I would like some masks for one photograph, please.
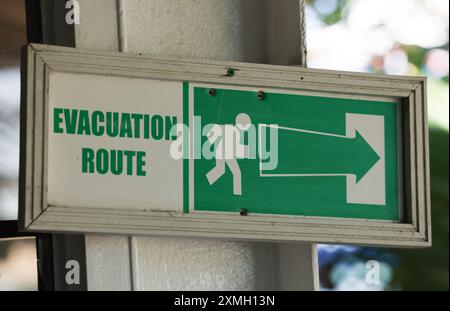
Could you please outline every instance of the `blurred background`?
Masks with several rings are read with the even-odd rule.
[[[318,246],[321,286],[322,290],[449,290],[448,258],[449,254],[449,219],[448,208],[449,188],[448,184],[449,108],[449,0],[308,0],[306,10],[308,67],[317,68],[404,75],[422,75],[428,77],[428,95],[430,147],[433,246],[428,249],[396,249],[322,245]],[[366,272],[371,269],[366,263],[371,260],[376,260],[379,266],[380,275],[378,285],[366,281]]]
[[[448,203],[449,83],[448,18],[449,0],[307,0],[306,15],[308,59],[308,67],[317,68],[406,75],[428,75],[428,94],[430,134],[432,220],[433,224],[433,248],[415,250],[322,245],[318,246],[321,286],[322,290],[449,290],[448,243],[449,226]],[[25,5],[23,0],[0,0],[0,230],[3,222],[17,219],[19,146],[19,109],[20,95],[19,48],[26,43]],[[34,237],[14,238],[5,238],[0,231],[0,290],[37,290],[36,250]],[[366,281],[368,263],[374,260],[379,264],[380,278],[376,285]]]
[[[20,47],[26,44],[25,1],[17,0],[0,0],[0,290],[37,290],[37,276],[36,245],[34,237],[11,237],[7,231],[11,228],[12,220],[17,220],[18,192],[19,142],[19,120],[20,86]]]

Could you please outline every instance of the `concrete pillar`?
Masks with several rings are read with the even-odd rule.
[[[170,56],[292,65],[305,65],[304,51],[303,0],[262,1],[256,0],[80,0],[80,24],[75,26],[75,47],[103,50],[111,50],[160,56]],[[291,244],[259,243],[181,238],[89,235],[85,237],[85,245],[87,276],[87,286],[89,290],[270,290],[274,289],[303,290],[313,290],[318,288],[317,256],[313,244]]]

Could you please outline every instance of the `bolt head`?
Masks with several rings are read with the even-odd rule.
[[[247,209],[243,208],[241,208],[240,211],[240,215],[243,216],[247,216],[248,214],[248,213]]]
[[[265,99],[265,95],[263,91],[258,91],[256,95],[258,100],[259,100],[261,101]]]
[[[227,73],[226,75],[230,77],[233,77],[235,73],[235,70],[232,68],[227,68]]]

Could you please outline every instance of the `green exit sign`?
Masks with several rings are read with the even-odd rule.
[[[426,78],[407,77],[308,69],[297,67],[179,59],[155,59],[140,55],[84,50],[33,44],[24,48],[21,117],[20,223],[23,230],[41,232],[94,232],[144,235],[181,236],[264,241],[292,241],[318,243],[341,243],[409,247],[431,246],[431,233],[426,95]]]
[[[263,90],[263,98],[258,98],[258,91],[254,88],[230,87],[224,88],[219,85],[204,87],[191,86],[190,90],[193,94],[193,115],[201,118],[202,124],[236,124],[236,116],[245,113],[256,130],[252,138],[247,131],[242,131],[242,143],[261,151],[263,143],[260,136],[273,134],[271,146],[269,136],[264,148],[268,150],[266,162],[271,160],[274,164],[267,169],[261,168],[261,156],[257,151],[253,159],[196,159],[193,164],[194,210],[230,212],[238,213],[243,210],[249,213],[377,219],[399,221],[400,213],[399,199],[400,193],[399,176],[399,130],[398,117],[400,104],[396,101],[360,99],[305,95],[301,91]],[[222,170],[220,177],[211,184],[206,176],[215,170]],[[239,194],[233,193],[233,185],[236,181],[242,185]],[[236,167],[239,181],[235,180],[233,167]],[[245,134],[250,138],[245,142]],[[208,139],[204,136],[202,144]]]

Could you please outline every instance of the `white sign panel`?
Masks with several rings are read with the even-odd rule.
[[[182,121],[182,105],[171,105],[167,103],[182,103],[182,82],[160,81],[148,79],[52,72],[49,78],[49,102],[48,109],[51,122],[48,127],[48,205],[63,206],[69,202],[75,207],[115,208],[171,210],[182,211],[183,162],[173,159],[170,154],[171,137],[170,130],[172,126]],[[148,112],[158,112],[153,115]]]

